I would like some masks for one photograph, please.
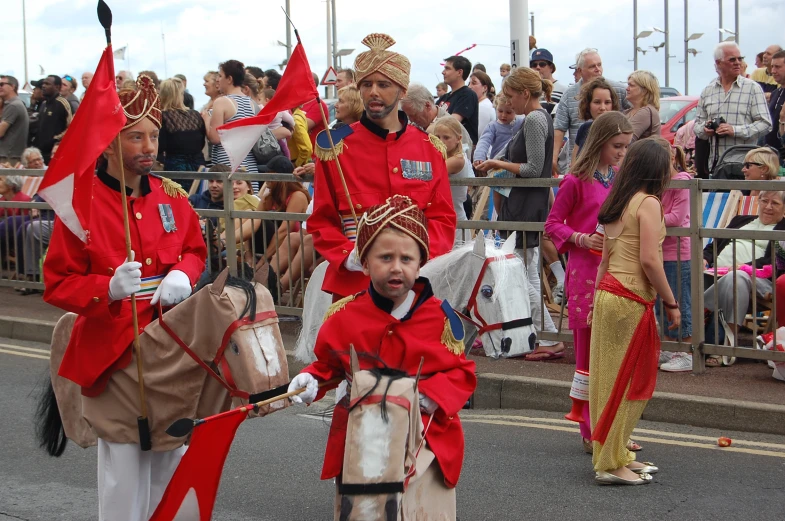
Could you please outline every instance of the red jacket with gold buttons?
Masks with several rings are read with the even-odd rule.
[[[384,203],[391,196],[398,194],[410,197],[424,213],[427,220],[431,258],[450,252],[454,242],[456,221],[445,160],[442,153],[423,131],[409,125],[404,112],[398,112],[403,129],[394,134],[376,125],[363,114],[360,121],[332,132],[357,219],[371,206]],[[322,290],[341,296],[353,295],[367,288],[370,281],[363,273],[350,271],[345,268],[344,263],[354,246],[356,231],[352,215],[335,162],[326,142],[326,130],[317,137],[316,153],[322,160],[317,161],[315,171],[314,211],[307,221],[307,231],[313,235],[315,249],[329,262]]]
[[[459,480],[464,454],[464,435],[458,414],[476,388],[475,363],[466,359],[461,348],[457,354],[441,342],[448,322],[440,300],[434,297],[430,284],[425,278],[419,278],[414,288],[417,295],[411,311],[399,321],[391,315],[392,302],[376,293],[373,288],[361,293],[324,321],[318,335],[314,353],[317,360],[303,370],[321,381],[351,375],[350,344],[356,349],[361,370],[377,366],[380,359],[390,368],[403,370],[413,377],[417,372],[421,358],[425,357],[418,390],[439,404],[425,439],[437,460],[448,487],[454,487]],[[341,475],[348,414],[347,404],[343,400],[334,409],[324,460],[321,479],[329,479]],[[317,399],[321,397],[334,386],[320,388]],[[429,416],[422,414],[423,426],[428,424]],[[373,356],[362,356],[362,352]]]
[[[100,394],[112,373],[127,366],[131,359],[131,346],[134,335],[130,299],[109,301],[109,283],[115,268],[125,262],[126,252],[119,181],[100,169],[94,179],[88,242],[83,244],[58,218],[55,224],[43,268],[45,285],[44,301],[78,315],[68,346],[59,370],[60,375],[82,386],[84,395],[93,396]],[[131,241],[136,260],[142,264],[142,279],[163,275],[174,269],[184,272],[194,285],[205,268],[206,248],[198,217],[186,198],[171,188],[165,191],[161,177],[143,176],[139,197],[128,197]],[[154,311],[149,298],[136,298],[140,331],[153,319]],[[168,208],[160,205],[170,205],[176,230],[166,232],[161,211]]]

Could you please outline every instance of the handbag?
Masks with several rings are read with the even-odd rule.
[[[282,154],[280,145],[268,127],[265,127],[261,135],[251,150],[258,165],[265,165],[273,158]]]

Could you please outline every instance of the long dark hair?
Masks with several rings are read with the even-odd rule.
[[[599,213],[598,222],[604,226],[620,219],[633,196],[641,192],[661,198],[670,179],[671,165],[669,152],[653,140],[644,139],[633,143],[628,149],[612,188]]]

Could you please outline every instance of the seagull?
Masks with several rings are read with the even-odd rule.
[[[665,46],[665,42],[662,42],[662,43],[656,46],[648,46],[653,49],[657,52],[662,48]]]
[[[636,50],[641,53],[645,56],[646,53],[650,51],[646,50],[645,50],[640,47],[637,47]]]
[[[695,57],[698,53],[703,52],[698,50],[697,50],[693,48],[690,48],[686,51],[691,54]]]

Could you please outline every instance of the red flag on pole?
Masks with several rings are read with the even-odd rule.
[[[185,503],[187,498],[195,496],[198,507],[199,521],[210,521],[212,514],[225,460],[229,451],[237,429],[247,416],[245,410],[233,409],[211,418],[194,429],[189,447],[179,464],[166,489],[163,496],[150,521],[172,521],[183,506],[190,513],[194,511],[193,499]]]
[[[57,215],[70,230],[85,243],[88,238],[90,202],[92,197],[92,184],[97,159],[116,137],[125,124],[126,118],[116,91],[112,48],[110,44],[103,52],[92,81],[78,110],[47,170],[38,192],[40,196],[50,204]]]
[[[232,171],[236,170],[253,147],[261,135],[265,126],[273,120],[278,112],[289,110],[318,97],[318,93],[302,43],[298,43],[293,51],[275,94],[270,102],[255,116],[241,119],[221,126],[217,129],[221,139],[221,143],[230,160]]]

